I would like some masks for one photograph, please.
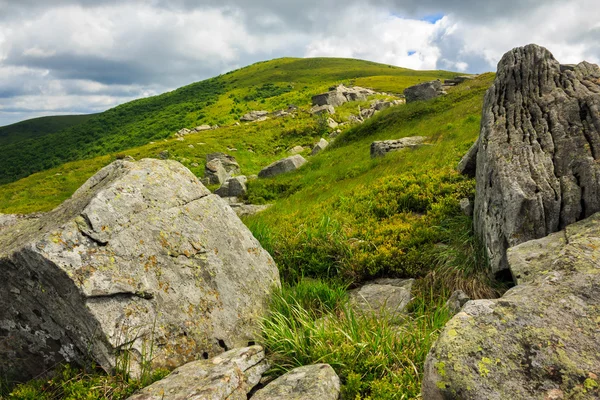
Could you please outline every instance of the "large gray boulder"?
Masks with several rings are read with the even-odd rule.
[[[269,111],[260,110],[258,111],[251,111],[243,115],[240,119],[241,121],[246,122],[251,122],[260,120],[264,120],[269,114]]]
[[[252,396],[252,400],[338,400],[340,393],[340,379],[332,368],[327,364],[317,364],[297,368],[289,372],[270,383],[264,388],[259,390]]]
[[[443,89],[441,81],[437,80],[426,82],[412,86],[404,90],[404,94],[406,99],[406,103],[409,103],[417,101],[423,101],[428,100],[439,97],[447,93]]]
[[[238,176],[227,179],[224,184],[214,192],[221,197],[243,197],[247,192],[247,185],[246,187],[247,180],[246,176]]]
[[[548,50],[536,45],[529,45],[507,52],[499,63],[496,78],[485,97],[476,166],[477,191],[474,204],[474,217],[476,233],[485,245],[493,272],[507,269],[506,249],[529,240],[544,237],[600,210],[600,67],[584,62],[572,67],[559,64]]]
[[[273,260],[225,202],[208,191],[190,171],[177,162],[146,159],[138,162],[116,161],[98,172],[58,208],[35,219],[24,219],[0,232],[0,376],[21,379],[44,373],[64,361],[81,364],[93,361],[107,370],[114,368],[118,357],[128,354],[134,374],[144,358],[154,367],[176,367],[204,355],[212,357],[229,348],[245,346],[257,336],[260,318],[266,312],[271,288],[279,284],[278,272]]]
[[[165,378],[150,385],[128,398],[128,400],[187,400],[192,399],[205,400],[222,400],[247,399],[248,392],[258,384],[263,374],[269,367],[265,359],[263,349],[258,345],[245,348],[231,350],[209,360],[194,361],[178,368]]]
[[[518,285],[507,292],[501,299],[468,301],[453,319],[449,321],[427,357],[423,382],[423,400],[459,399],[521,400],[538,399],[599,399],[600,353],[599,349],[600,329],[600,212],[587,219],[568,226],[565,230],[541,239],[530,241],[509,249],[508,258],[510,269]]]
[[[294,155],[289,157],[276,161],[263,169],[259,172],[258,176],[261,178],[266,178],[276,176],[285,173],[293,171],[299,168],[307,162],[301,155]]]

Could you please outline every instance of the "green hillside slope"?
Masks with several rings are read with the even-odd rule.
[[[38,137],[53,134],[85,122],[94,116],[93,113],[88,115],[76,115],[54,116],[36,118],[1,127],[0,128],[0,145],[4,145]]]
[[[192,84],[162,95],[133,101],[93,116],[79,118],[81,123],[59,129],[58,123],[69,119],[53,119],[57,123],[49,127],[51,135],[39,134],[39,124],[23,123],[19,136],[27,139],[14,142],[15,134],[6,134],[11,140],[3,142],[3,156],[0,160],[0,184],[14,181],[36,172],[46,170],[70,161],[95,157],[142,145],[154,140],[167,138],[182,127],[192,127],[206,123],[222,125],[233,123],[245,112],[255,107],[284,108],[290,103],[305,104],[313,93],[332,84],[357,78],[380,76],[404,77],[402,83],[394,87],[398,92],[413,83],[429,79],[450,77],[457,74],[440,71],[416,71],[363,61],[347,59],[300,59],[285,58],[260,63],[208,80]]]

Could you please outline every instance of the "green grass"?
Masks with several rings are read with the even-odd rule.
[[[21,141],[27,139],[53,134],[74,126],[81,124],[92,118],[95,114],[87,115],[72,115],[58,116],[42,117],[28,120],[5,126],[0,127],[0,145],[4,145]]]

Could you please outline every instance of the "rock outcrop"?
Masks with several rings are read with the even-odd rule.
[[[264,358],[264,351],[259,345],[231,350],[209,360],[194,361],[178,368],[165,378],[150,385],[128,398],[128,400],[176,400],[199,399],[224,400],[245,399],[252,388],[258,384],[263,374],[269,367]]]
[[[254,400],[338,400],[340,393],[340,382],[339,378],[333,369],[327,364],[317,364],[297,368],[289,372],[270,383],[264,388],[257,391],[250,399]]]
[[[372,158],[385,156],[388,152],[397,151],[407,148],[417,148],[423,145],[423,144],[427,139],[427,137],[419,136],[413,136],[400,139],[392,140],[380,141],[376,141],[371,144],[370,150],[370,154]]]
[[[335,114],[335,108],[331,105],[323,105],[321,106],[313,106],[310,110],[310,114],[314,115],[318,115],[326,113],[331,114]]]
[[[600,212],[586,219],[568,226],[563,231],[510,248],[507,259],[512,273],[518,285],[507,292],[501,299],[469,301],[446,326],[427,357],[423,387],[423,400],[460,399],[522,400],[537,399],[600,399],[599,383],[600,369],[599,332],[600,310]]]
[[[223,184],[223,185],[214,192],[221,197],[242,197],[246,194],[247,190],[247,185],[246,187],[247,180],[246,176],[241,175],[241,176],[232,177],[227,179]]]
[[[350,302],[354,309],[361,314],[369,314],[395,316],[403,312],[405,308],[412,299],[411,291],[414,279],[396,279],[383,278],[368,282],[359,288],[349,292]]]
[[[474,204],[475,231],[485,245],[493,272],[504,271],[507,267],[506,249],[529,240],[545,237],[600,210],[600,67],[585,62],[572,66],[560,65],[547,49],[535,45],[530,45],[507,52],[499,63],[495,81],[488,91],[485,98],[476,164],[477,193]]]
[[[404,94],[406,99],[406,103],[409,103],[417,101],[423,101],[428,100],[439,97],[446,94],[443,89],[441,81],[437,80],[426,82],[416,85],[412,86],[404,90]]]
[[[475,143],[474,143],[463,157],[459,163],[457,167],[458,172],[464,175],[471,177],[475,177],[476,173],[477,154],[479,147],[479,139],[477,139]]]
[[[264,168],[259,172],[258,176],[261,178],[265,178],[272,177],[285,173],[293,171],[299,168],[307,162],[301,155],[294,155],[277,161]]]
[[[205,171],[204,176],[207,181],[207,184],[224,184],[228,178],[241,173],[240,167],[236,160],[233,156],[223,153],[218,152],[214,153],[211,153],[206,156],[207,161],[205,167]]]
[[[330,88],[328,92],[316,95],[312,97],[312,103],[314,106],[318,106],[331,105],[329,106],[337,107],[349,101],[364,101],[371,95],[376,94],[372,90],[360,87],[347,87],[343,85],[338,85]]]
[[[220,197],[211,194],[190,171],[177,162],[146,159],[135,163],[118,160],[99,171],[58,208],[37,218],[22,220],[0,232],[0,376],[20,379],[38,375],[65,361],[80,364],[93,360],[107,370],[112,369],[119,354],[128,353],[134,373],[143,356],[151,357],[153,367],[177,367],[202,355],[213,357],[228,348],[244,346],[255,338],[260,318],[266,310],[271,288],[279,283],[278,271],[272,259],[230,208]]]

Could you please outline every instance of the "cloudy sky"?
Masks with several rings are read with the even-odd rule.
[[[0,126],[21,120],[46,115],[99,112],[132,99],[157,94],[259,61],[284,56],[307,57],[323,56],[352,57],[417,69],[445,69],[476,73],[493,70],[502,54],[514,47],[535,42],[550,49],[559,61],[570,64],[584,60],[600,63],[600,3],[595,0],[301,0],[0,0]]]

